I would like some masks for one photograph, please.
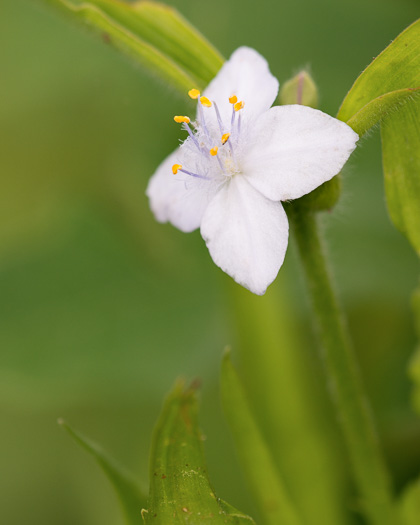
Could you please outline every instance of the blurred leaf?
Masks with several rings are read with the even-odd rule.
[[[143,1],[129,3],[118,0],[92,0],[80,3],[75,0],[45,0],[59,8],[71,17],[84,23],[100,35],[105,42],[114,46],[151,71],[155,72],[184,92],[193,87],[202,88],[216,75],[224,60],[211,44],[172,7],[153,2]]]
[[[416,350],[409,365],[409,374],[414,383],[414,387],[413,396],[412,400],[414,408],[419,415],[420,413],[420,345]],[[414,315],[415,326],[416,326],[417,335],[420,339],[420,287],[413,293],[412,303]]]
[[[318,108],[318,92],[317,87],[311,76],[308,72],[303,70],[296,75],[291,79],[284,83],[280,91],[279,96],[280,104],[286,105],[289,104],[298,104],[308,106],[314,108]]]
[[[119,498],[128,525],[138,525],[142,523],[141,514],[141,510],[146,506],[146,496],[142,494],[141,490],[136,479],[105,452],[95,443],[82,435],[71,427],[64,421],[60,419],[58,422],[70,435],[70,436],[95,458],[112,484]]]
[[[420,101],[415,101],[407,104],[396,113],[392,115],[382,124],[381,129],[383,156],[383,166],[385,178],[385,187],[388,207],[391,218],[395,225],[409,240],[420,256]]]
[[[271,525],[299,525],[300,521],[296,510],[274,465],[274,461],[248,405],[245,393],[238,376],[231,362],[229,353],[226,353],[222,362],[221,381],[222,404],[232,433],[241,464],[246,474],[249,485],[252,491],[265,523]]]
[[[251,518],[241,513],[226,503],[217,498],[210,484],[205,463],[202,443],[204,438],[198,426],[198,408],[195,388],[184,389],[184,382],[178,382],[165,403],[155,431],[151,455],[149,509],[143,513],[145,522],[157,525],[167,525],[171,523],[182,523],[193,524],[198,523],[250,525],[255,522]]]
[[[401,33],[359,76],[345,98],[338,112],[337,118],[348,123],[361,136],[369,129],[395,110],[405,101],[413,97],[420,89],[420,20],[418,20]]]
[[[400,502],[400,510],[401,516],[403,520],[404,525],[418,525],[420,518],[420,478],[418,480],[408,486],[404,491],[401,497]]]

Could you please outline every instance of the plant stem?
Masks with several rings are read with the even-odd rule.
[[[296,202],[289,207],[289,215],[296,239],[315,316],[322,350],[322,356],[332,398],[344,436],[355,478],[362,499],[363,513],[371,525],[396,525],[399,521],[396,515],[388,473],[382,455],[367,397],[363,388],[356,360],[345,323],[332,284],[325,257],[317,222],[313,212],[306,210]]]

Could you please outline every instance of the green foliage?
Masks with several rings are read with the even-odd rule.
[[[409,374],[413,381],[414,385],[414,389],[412,399],[413,404],[414,408],[419,415],[420,413],[420,345],[419,345],[411,360],[409,367]],[[413,294],[412,304],[413,308],[416,327],[418,337],[420,337],[420,286]]]
[[[397,228],[407,237],[420,257],[420,100],[405,105],[396,113],[392,115],[382,124],[381,129],[383,152],[383,165],[385,180],[385,187],[389,212],[392,220]]]
[[[223,360],[221,374],[221,383],[222,401],[228,423],[232,433],[239,458],[246,475],[249,484],[265,524],[270,525],[300,525],[298,514],[287,492],[285,485],[276,468],[270,451],[248,405],[245,392],[238,376],[231,362],[229,353],[226,353]]]
[[[407,487],[402,495],[400,502],[400,512],[404,525],[418,525],[419,521],[420,513],[420,479],[411,484]]]
[[[346,122],[361,136],[376,124],[382,122],[381,130],[382,134],[383,160],[387,201],[391,218],[398,229],[406,235],[416,250],[420,254],[420,177],[420,126],[419,122],[420,106],[417,96],[420,92],[420,19],[401,33],[364,71],[358,78],[344,100],[338,113],[338,118]]]
[[[254,523],[251,518],[241,513],[226,503],[217,498],[209,482],[202,444],[204,437],[198,426],[198,407],[195,387],[185,388],[183,382],[178,382],[165,403],[155,431],[152,448],[150,470],[150,490],[148,510],[143,513],[145,523],[152,523],[156,525],[167,525],[171,523],[180,523],[193,524],[197,523],[249,525]]]
[[[366,131],[378,123],[385,117],[389,115],[404,102],[413,98],[420,88],[420,20],[418,20],[399,35],[362,73],[356,80],[343,102],[336,117],[348,123],[359,135],[363,135]]]
[[[199,32],[194,28],[174,9],[163,4],[146,1],[131,3],[115,0],[92,0],[80,3],[75,0],[46,0],[74,19],[87,25],[103,38],[103,40],[128,55],[138,63],[167,80],[183,92],[193,87],[202,88],[213,78],[223,63],[223,58]]]
[[[141,511],[144,507],[146,503],[146,498],[139,487],[137,480],[95,443],[84,436],[75,430],[64,421],[60,419],[58,422],[70,435],[73,439],[94,457],[112,484],[118,496],[126,518],[127,525],[138,525],[142,523],[141,516]]]

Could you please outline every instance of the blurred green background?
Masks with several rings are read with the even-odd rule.
[[[218,494],[243,511],[255,512],[235,458],[218,399],[218,367],[224,346],[231,344],[267,439],[276,445],[276,460],[289,478],[291,491],[298,493],[296,475],[304,477],[309,491],[326,470],[344,508],[357,508],[345,470],[336,460],[342,453],[317,354],[297,260],[292,242],[283,268],[264,298],[257,298],[240,289],[212,263],[198,232],[187,235],[155,222],[144,194],[149,176],[182,136],[171,116],[187,112],[187,101],[131,64],[112,49],[34,0],[1,0],[0,7],[0,470],[1,523],[8,524],[110,525],[123,522],[111,488],[95,465],[55,424],[61,415],[142,476],[146,485],[151,432],[163,398],[178,374],[203,379],[202,419],[211,478]],[[361,144],[344,172],[344,193],[338,208],[324,217],[330,255],[386,451],[398,488],[418,473],[420,465],[420,424],[410,407],[410,385],[405,371],[416,342],[409,301],[418,280],[418,260],[406,241],[389,223],[384,197],[378,132],[374,132]],[[419,16],[419,4],[413,0],[287,0],[280,2],[241,0],[215,0],[204,5],[193,0],[171,1],[226,56],[243,43],[256,48],[268,59],[272,72],[283,82],[303,67],[309,67],[320,89],[321,109],[333,115],[357,75],[396,35]],[[271,361],[260,360],[258,329],[271,346]],[[324,514],[322,496],[304,504]],[[275,403],[280,414],[269,417]],[[306,462],[312,448],[313,466]],[[302,462],[312,471],[303,473]]]

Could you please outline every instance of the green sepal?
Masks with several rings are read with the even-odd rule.
[[[243,386],[231,361],[229,352],[226,352],[222,362],[221,375],[221,391],[222,403],[228,424],[230,428],[241,465],[245,473],[248,483],[265,524],[270,525],[301,525],[298,513],[276,468],[273,458],[250,409]]]
[[[203,435],[198,425],[198,407],[196,387],[186,388],[183,381],[179,381],[166,400],[153,437],[150,470],[150,491],[147,510],[142,513],[145,524],[166,525],[174,523],[197,524],[220,524],[255,525],[253,520],[216,497],[208,477],[203,448]]]
[[[310,193],[298,199],[299,205],[309,211],[310,210],[315,212],[329,210],[333,208],[339,199],[341,192],[341,175],[337,173],[331,180],[324,183],[320,186]],[[293,206],[293,201],[289,204]]]
[[[318,108],[318,90],[316,85],[310,74],[307,71],[303,70],[289,80],[284,83],[279,94],[279,101],[281,105],[298,104],[308,106],[314,108]]]
[[[89,453],[93,456],[104,472],[113,486],[118,497],[125,516],[127,525],[139,525],[142,523],[141,512],[146,504],[146,496],[142,491],[136,478],[122,467],[118,462],[111,457],[97,444],[84,436],[61,419],[58,420],[59,425],[67,431],[71,437]]]
[[[365,69],[357,79],[343,101],[338,113],[337,118],[349,124],[359,135],[363,135],[366,131],[400,108],[401,104],[413,97],[418,91],[420,87],[420,19],[411,25],[404,31]]]
[[[202,35],[173,8],[156,2],[144,1],[129,3],[119,0],[91,0],[84,2],[73,0],[45,0],[75,20],[84,23],[100,36],[104,42],[117,48],[152,73],[156,74],[184,93],[191,88],[203,89],[217,73],[225,60]]]
[[[420,99],[407,104],[381,124],[383,166],[385,181],[385,189],[389,214],[395,226],[407,237],[420,257]]]

